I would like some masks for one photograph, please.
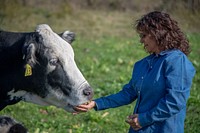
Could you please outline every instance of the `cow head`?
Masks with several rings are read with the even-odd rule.
[[[20,81],[16,83],[17,88],[13,91],[9,92],[12,98],[20,98],[25,101],[35,103],[41,105],[53,105],[64,109],[70,112],[74,112],[73,107],[90,101],[93,95],[93,92],[90,86],[78,68],[75,62],[74,57],[74,52],[71,46],[68,42],[70,43],[74,40],[69,38],[65,42],[64,38],[67,34],[68,38],[69,33],[63,33],[62,35],[63,39],[59,36],[55,33],[52,30],[48,25],[44,24],[37,26],[35,34],[27,37],[22,49],[23,57],[23,68],[24,69],[20,70],[23,81]]]

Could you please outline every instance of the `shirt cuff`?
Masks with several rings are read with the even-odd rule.
[[[140,113],[142,114],[138,114],[138,118],[140,126],[144,127],[153,123],[151,118],[150,115],[149,115],[146,113]]]
[[[96,111],[101,110],[105,109],[104,108],[104,103],[102,99],[95,99],[94,102],[95,100],[96,106],[94,108]]]

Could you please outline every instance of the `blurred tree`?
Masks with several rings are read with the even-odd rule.
[[[22,6],[38,7],[49,8],[55,10],[57,10],[56,6],[65,5],[69,5],[67,6],[72,7],[75,9],[83,8],[101,10],[116,10],[125,11],[130,10],[134,11],[148,10],[152,10],[157,9],[171,11],[171,10],[175,10],[176,8],[181,6],[186,8],[192,11],[193,13],[200,10],[200,0],[161,0],[163,1],[158,0],[154,0],[154,2],[151,1],[153,0],[143,0],[143,2],[142,2],[139,0],[108,0],[104,1],[100,0],[85,0],[87,1],[79,0],[50,0],[46,1],[42,0],[33,0],[35,1],[27,0],[1,0],[0,5],[0,7],[4,7],[6,2],[6,5],[9,5],[11,3],[15,3]]]
[[[176,10],[180,8],[188,9],[189,10],[193,12],[191,13],[195,13],[200,11],[200,0],[167,0],[169,1],[163,0],[162,4],[161,4],[160,8],[166,11],[171,11]]]
[[[187,0],[187,4],[189,9],[194,13],[200,10],[200,0]]]
[[[87,0],[87,4],[88,6],[92,6],[93,3],[92,0]]]

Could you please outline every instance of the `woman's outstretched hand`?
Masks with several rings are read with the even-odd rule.
[[[74,107],[74,110],[77,112],[72,114],[78,114],[82,112],[87,112],[91,109],[93,109],[96,105],[95,101],[92,101],[87,104],[77,105],[79,106]]]

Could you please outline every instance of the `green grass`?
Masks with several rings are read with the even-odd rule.
[[[186,119],[185,126],[186,133],[195,133],[199,132],[200,128],[200,121],[199,117],[200,111],[200,87],[199,89],[200,83],[200,50],[199,46],[200,38],[200,34],[192,34],[188,35],[190,42],[192,46],[192,52],[189,57],[193,63],[196,69],[196,74],[194,78],[193,83],[191,90],[191,95],[188,102],[187,115]]]
[[[20,31],[33,31],[36,25],[40,23],[48,23],[56,32],[61,32],[67,29],[74,31],[77,35],[77,39],[73,44],[76,62],[85,77],[94,89],[95,94],[94,98],[108,95],[119,91],[125,83],[127,83],[131,77],[132,67],[135,62],[147,55],[140,44],[137,36],[131,27],[132,21],[139,17],[143,13],[117,12],[81,11],[71,12],[69,8],[64,16],[62,12],[53,12],[47,11],[41,8],[37,9],[28,9],[24,7],[19,8],[15,11],[10,12],[8,5],[0,22],[0,28],[5,30]],[[21,102],[11,106],[8,106],[0,112],[0,115],[7,115],[13,117],[24,124],[29,129],[30,133],[84,133],[123,133],[127,132],[129,127],[125,122],[126,117],[132,113],[135,103],[114,109],[110,109],[97,112],[92,110],[87,113],[83,113],[75,116],[61,109],[53,107],[44,107],[28,103]],[[199,117],[200,111],[200,56],[199,58],[200,50],[199,46],[200,38],[200,33],[190,33],[187,28],[183,26],[184,31],[188,31],[187,34],[191,44],[192,52],[189,57],[193,63],[197,71],[193,83],[191,90],[191,95],[188,102],[187,115],[185,126],[185,133],[197,133],[200,129],[200,121]]]

